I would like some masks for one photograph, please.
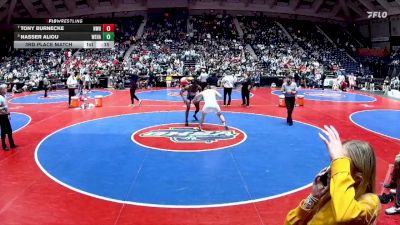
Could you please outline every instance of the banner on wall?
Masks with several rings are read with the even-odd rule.
[[[359,48],[357,51],[359,56],[365,56],[363,57],[370,56],[383,57],[387,57],[391,54],[390,53],[386,48],[382,49],[375,49],[363,48]]]

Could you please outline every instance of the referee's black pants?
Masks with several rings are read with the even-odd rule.
[[[12,134],[12,130],[9,118],[8,119],[8,115],[0,115],[0,122],[1,134],[2,146],[4,150],[7,147],[5,139],[6,139],[6,135],[8,136],[10,147],[16,146],[15,145]]]
[[[139,101],[139,99],[136,95],[135,92],[137,88],[137,85],[133,85],[135,86],[131,86],[130,89],[131,104],[134,104],[134,99],[138,101]]]
[[[293,125],[292,115],[293,109],[294,111],[295,103],[295,97],[285,97],[285,102],[287,109],[287,123],[291,125],[292,123]]]
[[[45,99],[48,95],[48,87],[46,87],[48,86],[44,87],[44,91],[45,91],[44,95]]]
[[[226,105],[226,96],[228,95],[228,103],[227,105],[230,105],[231,103],[231,99],[232,89],[234,88],[224,88],[224,105]]]
[[[68,88],[69,97],[68,101],[70,107],[71,104],[71,97],[75,96],[75,88]]]
[[[245,88],[243,88],[241,89],[242,101],[242,105],[244,105],[249,106],[250,102],[250,93],[249,89]]]

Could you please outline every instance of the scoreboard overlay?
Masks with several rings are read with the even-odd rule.
[[[75,48],[92,48],[96,49],[109,48],[114,48],[115,32],[115,24],[83,24],[84,20],[73,20],[49,19],[41,24],[35,24],[23,23],[14,25],[14,48],[19,49],[33,49],[48,48],[52,49]]]

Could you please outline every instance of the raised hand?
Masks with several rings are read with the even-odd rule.
[[[324,125],[324,129],[320,129],[326,136],[326,137],[320,133],[319,134],[320,138],[324,141],[328,149],[330,157],[332,161],[338,158],[346,157],[347,155],[345,151],[343,149],[342,143],[339,135],[336,129],[332,126],[330,126]]]

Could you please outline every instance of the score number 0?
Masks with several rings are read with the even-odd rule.
[[[103,24],[103,32],[114,32],[115,28],[115,25],[113,24]]]

